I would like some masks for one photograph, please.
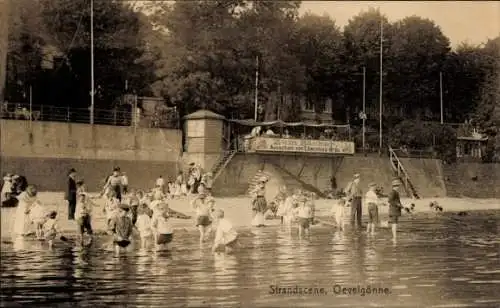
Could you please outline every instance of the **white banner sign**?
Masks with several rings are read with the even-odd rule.
[[[288,152],[324,153],[339,154],[354,154],[355,150],[354,142],[342,141],[319,140],[301,139],[271,138],[265,137],[256,137],[253,144],[253,149],[256,151]]]

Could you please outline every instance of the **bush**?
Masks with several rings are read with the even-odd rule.
[[[439,158],[449,163],[456,161],[456,131],[449,126],[436,123],[424,123],[419,121],[409,120],[404,120],[394,127],[390,134],[390,142],[392,147],[400,147],[405,146],[411,149],[424,150],[433,150]]]

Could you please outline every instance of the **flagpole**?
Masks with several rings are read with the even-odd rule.
[[[255,103],[254,110],[254,120],[257,121],[258,113],[258,91],[259,73],[259,58],[257,55],[256,60],[256,65],[255,84],[255,96],[254,101],[255,99],[254,105]]]
[[[440,89],[440,120],[441,124],[444,124],[443,104],[443,85],[442,72],[439,73]]]
[[[366,125],[365,127],[366,121],[366,96],[365,92],[366,86],[366,68],[367,67],[363,66],[363,91],[362,95],[363,101],[363,109],[362,128],[362,140],[363,152],[365,152],[365,143]]]
[[[93,21],[93,0],[90,0],[90,20],[91,26],[90,24],[91,56],[91,93],[90,120],[90,124],[93,125],[94,123],[94,97],[95,93],[94,84],[94,31],[93,26],[94,28]]]
[[[382,124],[383,102],[383,69],[383,20],[382,18],[380,25],[380,68],[379,89],[379,142],[379,150],[381,154],[382,152],[382,145],[383,139]]]

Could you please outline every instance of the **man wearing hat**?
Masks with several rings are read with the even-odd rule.
[[[348,198],[351,202],[351,227],[361,228],[362,208],[362,199],[363,193],[360,187],[360,174],[355,174],[353,180],[351,181],[346,189],[346,191]]]
[[[392,230],[393,240],[396,240],[397,225],[399,217],[401,216],[401,212],[402,206],[400,199],[399,189],[401,185],[399,179],[394,179],[392,182],[392,189],[388,196],[389,210],[389,223],[391,224]]]
[[[66,189],[65,200],[69,201],[68,202],[68,220],[75,220],[75,214],[77,199],[77,195],[76,174],[76,170],[72,167],[68,173],[67,191]]]

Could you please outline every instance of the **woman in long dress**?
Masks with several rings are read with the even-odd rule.
[[[24,236],[30,233],[31,222],[29,214],[32,206],[37,199],[37,191],[35,186],[31,185],[27,187],[28,188],[17,197],[19,201],[16,211],[13,233],[14,237]]]

